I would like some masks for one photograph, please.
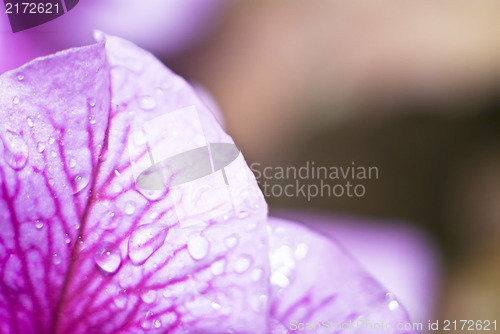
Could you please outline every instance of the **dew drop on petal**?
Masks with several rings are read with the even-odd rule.
[[[142,322],[141,327],[146,330],[152,328],[152,323],[150,319],[147,319]]]
[[[89,105],[92,107],[94,107],[96,105],[96,101],[95,98],[88,98],[88,100],[87,100]]]
[[[65,239],[64,237],[65,243],[69,245],[71,243],[71,239],[69,235],[67,234],[65,234]]]
[[[119,296],[115,298],[113,298],[113,299],[115,306],[120,309],[124,309],[127,303],[127,298],[124,296]]]
[[[216,276],[220,275],[224,272],[225,262],[224,260],[219,260],[215,262],[210,266],[210,267],[212,274]]]
[[[15,105],[19,104],[20,100],[19,101],[19,97],[15,96],[12,101],[14,105],[15,103]]]
[[[135,206],[134,202],[130,201],[126,203],[124,209],[124,213],[127,215],[132,215],[135,211]]]
[[[69,161],[69,166],[70,168],[74,168],[76,165],[76,160],[74,158],[70,158]]]
[[[303,243],[300,243],[296,248],[294,252],[294,257],[298,260],[304,259],[306,256],[308,252],[308,248],[307,244]]]
[[[43,142],[39,142],[37,145],[37,151],[40,153],[44,152],[45,148],[45,144]]]
[[[157,106],[156,101],[153,97],[148,95],[144,95],[144,96],[139,97],[139,106],[144,110],[152,110]]]
[[[94,255],[94,259],[98,267],[106,273],[112,274],[116,272],[120,266],[122,261],[121,256],[119,250],[113,244],[109,243],[104,243],[99,245],[96,250]]]
[[[248,258],[249,257],[243,256],[236,261],[235,266],[235,271],[238,273],[242,273],[246,271],[250,266],[250,259]]]
[[[151,304],[155,302],[157,297],[157,295],[155,291],[151,290],[141,296],[142,301],[147,304]]]
[[[51,144],[51,145],[55,143],[55,138],[51,137],[49,137],[49,144]]]
[[[24,75],[21,73],[20,72],[17,76],[17,79],[20,81],[24,80]]]
[[[234,235],[227,237],[224,242],[227,248],[231,248],[230,249],[235,247],[238,241],[237,237]]]
[[[237,217],[240,219],[243,219],[248,217],[249,216],[249,212],[245,210],[243,210],[239,212]]]
[[[11,168],[15,170],[19,170],[23,169],[26,165],[28,160],[29,154],[28,147],[23,137],[9,131],[2,137],[2,141],[4,145],[4,158],[6,162]]]
[[[160,328],[162,325],[161,321],[159,319],[155,319],[157,320],[154,320],[154,327],[156,328]]]
[[[77,175],[74,180],[75,190],[75,194],[78,193],[84,189],[89,183],[89,178],[85,175]]]
[[[146,190],[139,187],[137,187],[139,191],[144,197],[150,201],[156,201],[160,199],[165,194],[165,190]]]
[[[32,119],[29,117],[27,119],[27,123],[30,128],[33,128],[34,127],[34,123]]]
[[[399,305],[398,301],[394,300],[393,300],[389,302],[388,306],[389,310],[393,311],[397,309],[399,306]]]
[[[39,221],[41,220],[36,220],[35,225],[36,228],[38,229],[42,229],[44,225],[43,222]]]
[[[270,281],[272,285],[274,285],[278,286],[282,288],[285,288],[289,286],[290,282],[287,276],[284,274],[280,272],[275,272],[271,277]]]
[[[202,236],[198,234],[192,234],[189,238],[187,243],[188,251],[192,258],[196,260],[200,260],[204,258],[208,253],[209,249],[209,243],[207,239]]]
[[[132,139],[135,145],[136,146],[140,146],[144,145],[147,141],[146,135],[143,130],[134,130],[136,131],[132,132]]]

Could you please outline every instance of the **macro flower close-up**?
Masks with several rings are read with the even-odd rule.
[[[396,325],[408,320],[398,301],[331,240],[290,221],[268,218],[266,204],[254,178],[241,155],[231,156],[234,150],[219,149],[221,143],[233,144],[208,109],[200,102],[189,85],[146,52],[126,41],[98,33],[98,44],[69,50],[35,61],[1,76],[2,93],[2,192],[2,333],[133,333],[142,332],[203,333],[266,333],[283,331],[287,322],[314,323],[324,319],[341,322],[351,321],[386,322],[395,328],[389,332],[412,332],[396,329]],[[191,149],[197,154],[183,158]]]
[[[0,334],[247,334],[339,333],[434,334],[496,333],[500,317],[499,260],[500,134],[498,87],[500,76],[500,6],[492,2],[421,1],[410,5],[388,0],[375,4],[365,1],[238,0],[45,0],[25,2],[5,0],[0,15]]]

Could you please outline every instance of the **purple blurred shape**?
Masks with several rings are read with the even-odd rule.
[[[369,273],[401,300],[402,304],[406,307],[412,321],[425,323],[435,315],[441,281],[441,262],[440,253],[430,237],[420,229],[400,222],[372,221],[365,218],[356,218],[313,212],[280,209],[273,213],[277,216],[296,220],[336,240],[352,254]]]

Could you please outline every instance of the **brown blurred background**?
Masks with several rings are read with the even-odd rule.
[[[310,202],[302,198],[268,198],[271,207],[289,207],[320,210],[378,218],[410,221],[429,231],[436,239],[445,257],[445,279],[437,319],[500,319],[500,94],[500,1],[430,1],[404,2],[385,0],[378,1],[286,0],[242,0],[229,3],[215,32],[199,46],[164,61],[180,74],[207,87],[218,102],[226,120],[228,130],[242,150],[249,163],[258,162],[264,166],[303,166],[307,160],[322,166],[348,166],[352,161],[361,166],[378,166],[380,178],[366,183],[367,194],[361,198],[316,198]]]

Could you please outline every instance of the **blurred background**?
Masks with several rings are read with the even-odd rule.
[[[356,239],[362,244],[372,236],[387,245],[396,241],[381,237],[401,228],[400,240],[418,240],[402,263],[419,257],[427,262],[405,267],[411,274],[426,273],[420,282],[429,288],[418,320],[449,319],[500,320],[500,2],[490,0],[465,1],[455,0],[404,2],[393,0],[368,1],[296,0],[196,0],[178,1],[86,0],[62,17],[45,25],[12,35],[5,17],[0,18],[0,72],[20,65],[33,57],[92,42],[91,30],[96,28],[129,39],[158,56],[164,63],[196,85],[207,104],[221,113],[221,119],[250,164],[259,163],[259,168],[301,166],[313,161],[319,166],[377,166],[380,177],[364,182],[366,193],[363,197],[317,197],[308,201],[305,197],[267,196],[271,212],[305,221],[318,221],[340,239],[365,233],[366,237]],[[389,262],[397,247],[385,255]],[[291,180],[269,180],[281,185]]]

